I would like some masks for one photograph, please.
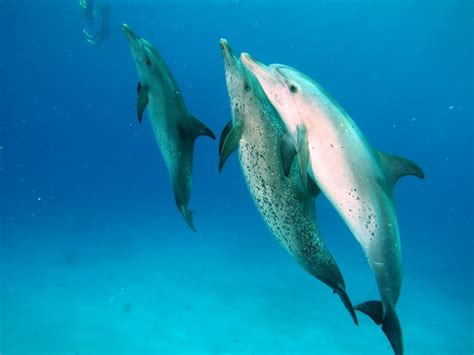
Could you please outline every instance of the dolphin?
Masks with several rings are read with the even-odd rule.
[[[402,280],[402,257],[398,225],[394,200],[394,185],[402,176],[411,175],[424,179],[424,173],[415,163],[403,158],[383,153],[373,148],[351,118],[321,86],[305,75],[290,67],[277,64],[266,66],[244,53],[240,56],[243,63],[257,78],[263,89],[284,122],[288,133],[281,141],[281,152],[283,161],[290,160],[297,154],[301,173],[305,176],[307,171],[343,219],[361,246],[375,275],[380,295],[382,301],[370,301],[357,305],[356,309],[369,315],[384,331],[396,355],[403,355],[403,340],[401,327],[395,308],[399,298]]]
[[[131,49],[138,73],[139,81],[137,88],[137,113],[140,124],[146,106],[148,110],[148,115],[155,137],[168,170],[173,187],[176,205],[190,228],[195,231],[192,216],[193,212],[188,209],[188,204],[190,197],[192,181],[192,165],[194,142],[200,136],[207,136],[215,139],[213,132],[204,124],[191,114],[187,110],[180,90],[170,70],[154,46],[146,39],[138,37],[127,24],[123,24],[122,29]]]
[[[239,58],[235,56],[226,39],[221,39],[220,44],[225,66],[226,79],[232,114],[232,119],[226,126],[221,136],[220,145],[219,171],[221,171],[228,157],[234,150],[238,149],[241,167],[249,190],[257,207],[269,229],[278,241],[305,270],[331,288],[338,294],[356,324],[358,323],[352,304],[346,292],[344,281],[338,266],[328,250],[320,234],[315,211],[315,198],[319,191],[316,185],[304,186],[297,170],[286,176],[278,150],[278,142],[285,132],[285,127],[255,78],[242,64]]]

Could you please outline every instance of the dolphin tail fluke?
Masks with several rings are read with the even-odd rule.
[[[359,311],[366,314],[367,315],[373,320],[375,324],[380,325],[382,324],[383,320],[383,307],[381,302],[379,301],[368,301],[363,303],[362,303],[355,306],[354,308]]]
[[[355,306],[355,309],[364,313],[370,317],[377,325],[382,325],[382,329],[389,341],[394,351],[394,355],[403,355],[404,352],[403,347],[403,337],[401,327],[398,316],[394,308],[391,306],[386,307],[384,315],[383,304],[379,301],[368,301]]]
[[[390,342],[394,351],[395,355],[403,355],[403,337],[401,327],[398,316],[394,308],[390,307],[386,312],[384,320],[382,325],[382,329],[385,334]]]
[[[339,296],[347,310],[348,310],[355,324],[358,325],[358,320],[356,315],[351,301],[345,290],[339,287],[333,289],[334,293],[335,293]]]
[[[187,224],[192,230],[196,232],[196,230],[194,226],[193,219],[192,217],[194,212],[188,209],[186,206],[182,205],[180,206],[179,207],[180,211],[182,214]]]

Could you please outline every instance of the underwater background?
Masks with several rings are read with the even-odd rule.
[[[189,229],[176,208],[168,174],[147,119],[138,125],[136,114],[137,72],[120,24],[128,23],[137,33],[152,42],[169,65],[181,89],[189,111],[218,134],[231,117],[218,39],[226,37],[236,53],[247,51],[264,62],[289,64],[319,81],[348,112],[375,148],[414,160],[424,169],[426,179],[405,178],[397,185],[396,196],[404,263],[404,281],[397,309],[404,332],[406,354],[472,354],[474,350],[473,253],[473,5],[471,1],[249,1],[144,1],[110,0],[110,36],[95,47],[84,40],[85,20],[78,1],[42,1],[0,0],[0,76],[2,80],[0,114],[1,239],[0,250],[0,354],[4,355],[175,354],[392,354],[392,350],[381,330],[362,314],[356,328],[336,295],[327,287],[306,273],[278,244],[264,224],[245,185],[236,154],[231,157],[222,173],[217,172],[217,142],[201,137],[195,144],[191,202],[197,234]],[[353,303],[379,298],[373,275],[357,242],[323,196],[315,202],[322,233],[344,276]]]

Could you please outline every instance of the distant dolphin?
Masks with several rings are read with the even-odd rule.
[[[204,135],[216,139],[212,131],[187,111],[181,92],[170,70],[153,45],[146,40],[135,35],[127,24],[123,24],[122,29],[129,43],[139,76],[137,108],[138,119],[141,123],[144,110],[148,105],[148,116],[156,139],[169,172],[173,186],[176,204],[190,228],[195,230],[192,218],[192,213],[188,208],[192,182],[192,163],[194,142],[197,137]]]
[[[290,176],[286,178],[278,150],[278,144],[285,131],[284,125],[255,78],[242,64],[238,57],[234,55],[226,40],[222,39],[220,44],[224,60],[227,86],[232,112],[232,119],[225,128],[221,136],[219,170],[221,170],[226,160],[233,151],[238,148],[242,170],[249,189],[256,205],[269,229],[280,243],[298,262],[309,273],[333,289],[340,297],[357,325],[357,319],[352,304],[346,292],[343,278],[334,260],[320,235],[315,212],[315,197],[320,191],[314,184],[310,187],[313,191],[308,191],[303,185],[298,171],[294,169]]]
[[[286,136],[282,141],[283,160],[291,160],[297,153],[301,170],[306,177],[306,169],[342,217],[362,247],[375,275],[382,301],[369,301],[354,307],[367,314],[378,324],[382,324],[382,328],[397,355],[403,354],[403,341],[401,328],[395,307],[399,297],[402,280],[402,258],[398,225],[394,203],[394,187],[397,180],[406,175],[413,175],[424,178],[423,171],[414,163],[402,158],[385,154],[372,148],[362,133],[346,112],[326,93],[322,87],[303,74],[292,68],[281,65],[272,65],[268,67],[254,60],[247,54],[242,54],[241,58],[245,66],[255,74],[267,96],[279,113],[286,126],[290,136]]]

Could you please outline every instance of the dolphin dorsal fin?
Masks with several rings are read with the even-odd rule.
[[[216,139],[216,137],[209,127],[208,127],[194,116],[190,114],[190,130],[193,140],[194,140],[198,137],[203,136],[207,136],[213,139]]]
[[[411,161],[401,157],[387,154],[382,152],[378,152],[381,161],[393,185],[401,178],[405,176],[412,175],[422,179],[425,177],[424,173],[420,167],[415,163]]]
[[[190,115],[189,118],[189,122],[187,125],[180,122],[177,127],[180,137],[185,141],[191,141],[194,145],[194,142],[198,137],[203,136],[207,136],[215,140],[215,136],[211,129],[208,128],[205,124],[200,121],[194,116]]]
[[[219,165],[219,172],[221,171],[226,161],[233,151],[235,151],[238,147],[243,130],[243,121],[239,120],[234,123],[232,121],[227,124],[223,131],[221,135],[221,140],[219,144],[220,148]]]

